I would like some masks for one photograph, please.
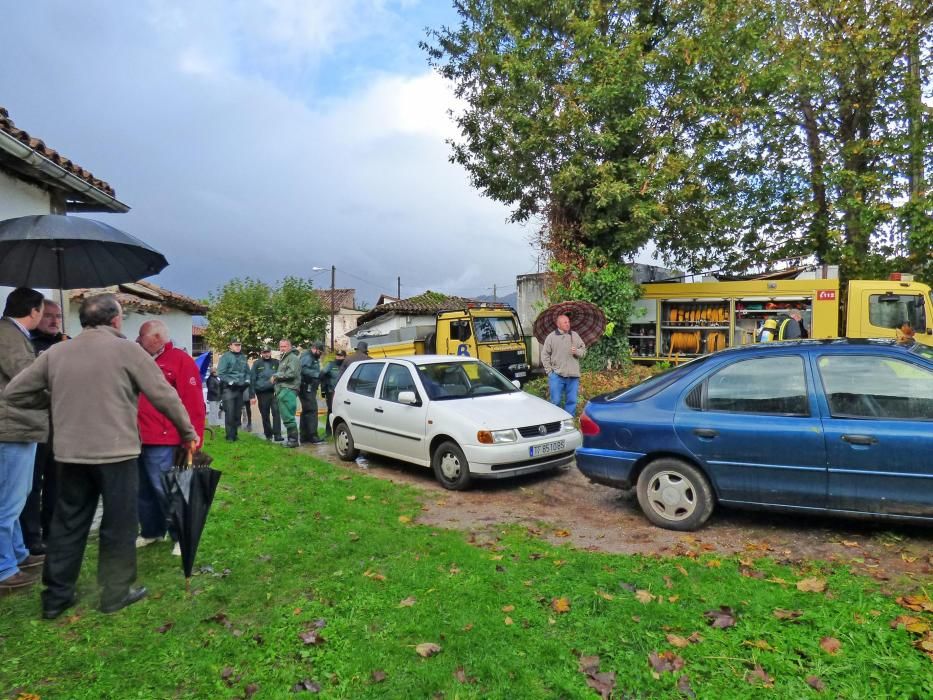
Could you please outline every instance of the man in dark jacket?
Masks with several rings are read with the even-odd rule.
[[[337,378],[338,379],[349,369],[351,365],[359,361],[371,359],[368,353],[368,344],[364,341],[359,341],[355,349],[354,353],[347,357],[342,364],[340,371]]]
[[[49,414],[46,395],[38,391],[29,402],[14,406],[4,397],[0,399],[0,594],[14,593],[27,589],[38,580],[37,570],[42,564],[45,556],[30,553],[24,543],[19,518],[30,492],[37,443],[46,443],[49,429]],[[43,294],[31,289],[18,287],[9,294],[0,324],[0,390],[35,362],[36,356],[29,335],[39,324],[43,311]]]
[[[45,550],[45,542],[48,538],[50,524],[56,496],[57,482],[57,466],[52,449],[52,438],[51,433],[46,441],[37,444],[33,475],[32,488],[20,518],[20,523],[25,544],[32,554],[43,554]],[[53,345],[67,338],[62,332],[62,312],[59,304],[49,299],[45,299],[42,316],[37,327],[31,334],[31,340],[37,354],[46,351]]]
[[[322,371],[320,380],[321,388],[321,396],[325,399],[327,407],[327,416],[325,426],[325,436],[329,436],[332,433],[330,419],[332,411],[333,396],[338,377],[343,363],[346,357],[346,351],[342,349],[338,349],[335,354],[335,358],[328,363]]]
[[[271,357],[271,347],[266,346],[261,349],[260,357],[254,361],[251,371],[251,383],[257,402],[266,440],[282,441],[281,422],[277,402],[274,395],[274,385],[271,379],[278,369],[279,361]]]
[[[220,404],[222,396],[222,385],[215,369],[211,369],[208,377],[206,381],[208,410],[208,425],[219,425],[220,421]]]
[[[104,506],[99,539],[98,583],[101,587],[100,611],[111,614],[144,598],[146,588],[130,588],[136,578],[136,551],[138,471],[137,462],[141,447],[136,415],[139,393],[144,393],[156,408],[174,424],[185,448],[194,449],[199,440],[182,402],[152,358],[143,348],[122,336],[122,308],[112,293],[86,297],[79,312],[83,331],[74,339],[53,346],[14,378],[3,392],[3,400],[13,407],[31,406],[36,396],[49,391],[56,455],[61,464],[59,492],[54,510],[43,578],[46,587],[42,594],[43,618],[55,619],[76,603],[77,582],[91,525],[101,496]]]
[[[321,342],[314,342],[309,349],[303,352],[300,357],[301,378],[300,399],[302,411],[300,423],[300,438],[302,443],[318,444],[324,441],[318,436],[318,415],[317,394],[320,383],[320,358],[324,347]]]
[[[223,354],[218,365],[218,376],[223,386],[222,395],[223,410],[225,415],[226,441],[236,441],[239,424],[243,407],[243,396],[250,383],[250,370],[245,356],[242,352],[242,346],[239,340],[235,338],[229,344],[229,351]]]

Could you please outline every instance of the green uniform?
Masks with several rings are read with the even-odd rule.
[[[293,349],[280,358],[278,370],[275,375],[275,393],[277,400],[281,419],[286,428],[288,438],[290,442],[298,440],[298,431],[295,417],[297,408],[297,398],[301,380],[300,375],[299,356],[297,351]]]
[[[318,416],[317,393],[320,381],[320,375],[321,371],[319,357],[309,349],[304,351],[300,357],[301,386],[299,395],[302,411],[299,428],[300,438],[303,443],[308,442],[314,443],[319,440],[318,431]]]

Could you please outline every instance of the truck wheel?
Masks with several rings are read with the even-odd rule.
[[[348,426],[345,422],[340,421],[334,430],[334,443],[336,451],[340,459],[344,461],[354,461],[359,454],[359,450],[355,449],[353,437]]]
[[[678,459],[662,458],[647,465],[638,478],[636,490],[639,504],[648,519],[654,524],[663,528],[680,531],[692,531],[700,528],[710,516],[714,507],[714,498],[708,480],[698,469]]]
[[[436,478],[443,487],[450,490],[464,490],[468,488],[471,482],[469,466],[464,454],[457,444],[451,441],[446,441],[439,445],[432,457],[432,465]]]

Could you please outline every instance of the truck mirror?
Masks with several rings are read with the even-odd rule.
[[[398,395],[398,399],[399,403],[410,405],[413,405],[417,403],[417,397],[414,391],[401,391]]]

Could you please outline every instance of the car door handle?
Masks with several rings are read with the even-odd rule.
[[[373,410],[378,413],[384,413],[384,411],[382,408],[378,408],[378,407]]]
[[[351,405],[351,402],[349,400],[345,400],[342,402],[346,405]]]
[[[693,433],[699,437],[704,438],[713,438],[717,437],[719,433],[715,429],[699,428],[693,429]]]
[[[875,437],[868,435],[844,434],[841,439],[853,445],[870,445],[875,444],[879,441]]]

